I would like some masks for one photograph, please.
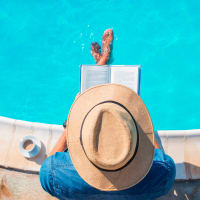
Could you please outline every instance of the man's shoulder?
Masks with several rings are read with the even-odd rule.
[[[163,193],[167,193],[170,188],[173,184],[175,179],[176,173],[176,169],[175,164],[172,158],[168,155],[161,149],[155,149],[154,158],[151,169],[145,178],[147,183],[154,181],[152,182],[158,183],[154,185],[154,189],[156,189],[157,187],[157,191],[163,191]]]
[[[163,151],[165,150],[158,148],[160,149],[156,148],[154,154],[153,164],[152,166],[156,164],[157,165],[162,164],[160,165],[165,165],[167,167],[173,167],[174,169],[175,165],[175,164],[172,158]]]
[[[136,185],[129,189],[137,192],[138,193],[144,194],[150,197],[151,196],[156,195],[158,196],[166,194],[174,183],[176,173],[175,166],[174,162],[171,157],[166,154],[165,153],[162,149],[155,149],[153,162],[151,167],[149,171],[142,181],[141,181]]]
[[[168,155],[161,149],[155,149],[153,162],[150,171],[148,172],[154,175],[152,176],[154,176],[161,179],[165,179],[166,174],[170,174],[168,175],[172,178],[170,179],[174,179],[176,174],[176,169],[175,164],[172,158]],[[159,173],[159,177],[158,175]],[[169,181],[169,178],[168,179]]]

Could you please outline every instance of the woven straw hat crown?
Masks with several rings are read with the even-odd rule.
[[[95,165],[100,168],[107,170],[116,170],[126,165],[133,155],[136,149],[137,139],[137,132],[135,123],[130,114],[122,107],[114,103],[103,103],[93,108],[88,114],[84,121],[82,129],[82,136],[81,134],[82,145],[87,156],[90,161]]]

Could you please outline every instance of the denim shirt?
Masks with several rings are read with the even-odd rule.
[[[125,190],[119,191],[112,191],[108,192],[99,190],[94,188],[85,182],[79,175],[75,169],[73,165],[68,152],[59,152],[48,158],[44,161],[40,170],[40,181],[42,186],[45,191],[56,197],[61,200],[101,200],[106,200],[110,199],[115,200],[130,200],[151,200],[163,195],[167,193],[173,184],[174,182],[176,172],[175,167],[173,160],[160,149],[155,149],[154,158],[152,166],[150,170],[143,180],[134,186]]]

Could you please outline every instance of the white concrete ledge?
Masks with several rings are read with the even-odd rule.
[[[192,130],[162,130],[158,131],[160,137],[181,137],[186,136],[186,137],[190,136],[188,137],[195,136],[199,136],[200,134],[200,129],[194,129]]]
[[[61,125],[55,125],[39,123],[30,122],[2,117],[0,117],[0,153],[1,157],[0,162],[0,166],[8,168],[16,168],[22,170],[28,171],[39,172],[40,167],[45,158],[46,154],[49,153],[53,146],[56,142],[62,133],[64,129]],[[155,131],[156,136],[159,140],[165,152],[173,158],[175,162],[177,171],[176,179],[181,180],[200,179],[200,128],[195,130],[181,130],[159,131]],[[19,152],[18,145],[20,139],[26,135],[32,135],[36,137],[41,140],[42,144],[42,149],[39,155],[32,159],[27,159],[22,156]]]
[[[0,161],[0,165],[9,168],[16,168],[21,170],[25,170],[29,171],[38,172],[43,161],[45,160],[46,156],[50,151],[64,130],[62,126],[30,122],[20,120],[16,120],[3,117],[0,117],[0,153],[1,157]],[[20,139],[27,135],[33,135],[41,141],[42,144],[41,153],[34,158],[30,159],[25,158],[20,154],[18,146]]]
[[[197,130],[179,130],[161,131],[157,131],[162,143],[162,145],[166,153],[172,157],[175,162],[176,166],[176,173],[177,171],[176,178],[178,180],[183,180],[200,179],[200,129],[195,129]]]

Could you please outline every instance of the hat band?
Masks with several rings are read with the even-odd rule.
[[[129,164],[134,158],[137,153],[138,146],[139,142],[139,137],[137,125],[132,115],[126,107],[119,103],[114,101],[106,101],[102,102],[98,104],[91,108],[85,116],[82,123],[81,127],[80,136],[80,143],[85,154],[89,161],[97,168],[103,171],[118,171],[122,169],[128,165],[129,165]],[[84,123],[88,115],[95,107],[105,103],[113,103],[121,107],[127,111],[131,117],[133,121],[135,124],[136,131],[137,137],[136,141],[135,150],[131,158],[130,158],[128,162],[121,167],[117,169],[107,169],[101,168],[101,167],[96,165],[92,160],[88,158],[86,151],[84,147],[83,142],[82,132]]]

